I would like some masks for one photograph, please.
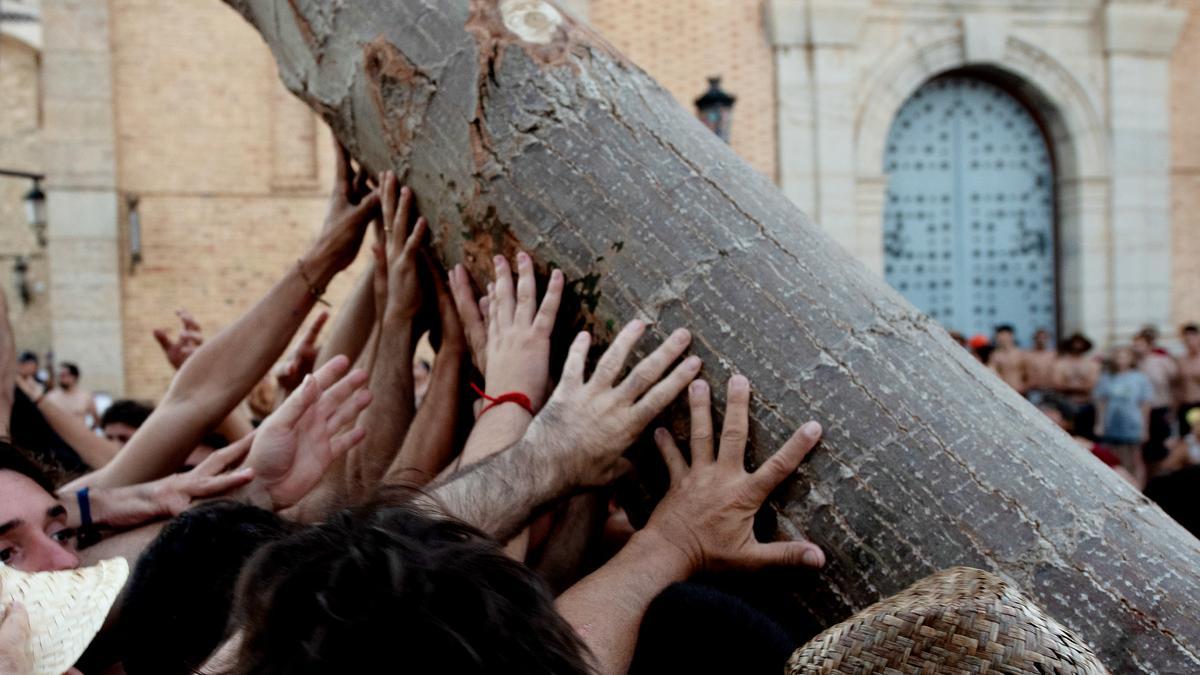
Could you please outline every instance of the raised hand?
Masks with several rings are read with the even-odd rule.
[[[644,428],[681,393],[700,371],[701,360],[691,355],[672,370],[671,365],[689,346],[692,335],[685,329],[676,330],[654,352],[638,363],[622,381],[619,377],[629,354],[646,329],[645,323],[635,320],[625,326],[599,360],[591,378],[585,381],[584,372],[590,341],[589,333],[580,333],[571,345],[558,386],[527,432],[526,439],[543,450],[548,461],[567,474],[569,483],[580,487],[601,486],[610,482],[624,469],[621,456]]]
[[[450,288],[454,302],[475,367],[482,373],[486,373],[487,363],[488,326],[485,319],[490,309],[486,296],[477,303],[468,274],[462,264],[457,264],[449,275]]]
[[[203,343],[203,336],[201,327],[192,315],[185,309],[181,308],[175,312],[181,323],[181,328],[177,339],[173,340],[167,329],[154,329],[153,334],[169,363],[178,370]]]
[[[317,340],[322,329],[329,317],[328,311],[322,311],[310,326],[304,338],[299,344],[288,361],[277,369],[275,377],[281,388],[286,392],[294,391],[299,385],[305,376],[311,373],[320,352]]]
[[[517,253],[517,280],[515,289],[508,261],[502,256],[495,257],[496,282],[489,286],[485,370],[486,393],[493,396],[511,392],[522,392],[529,397],[535,411],[544,404],[548,393],[550,339],[562,294],[564,282],[561,270],[553,270],[542,304],[537,304],[533,262],[526,253]]]
[[[379,213],[380,196],[378,190],[365,190],[366,179],[364,174],[352,166],[349,154],[335,139],[336,177],[325,222],[316,246],[329,265],[330,269],[309,269],[303,264],[302,269],[315,276],[310,280],[322,290],[329,277],[352,263],[360,248],[369,224]]]
[[[111,495],[99,492],[93,494],[93,518],[107,526],[120,529],[134,527],[157,519],[174,517],[191,507],[196,501],[225,495],[250,483],[255,477],[253,467],[245,466],[234,469],[247,455],[253,438],[251,434],[211,454],[191,471],[176,474],[148,483],[114,490]]]
[[[688,390],[691,415],[691,466],[686,462],[671,436],[664,428],[656,429],[655,439],[666,463],[670,477],[670,488],[651,516],[643,532],[657,536],[687,559],[692,570],[754,569],[774,565],[802,566],[820,569],[826,561],[820,547],[806,541],[759,543],[753,533],[753,517],[771,492],[794,472],[821,437],[821,426],[815,422],[806,423],[773,455],[752,474],[744,470],[744,459],[748,433],[749,383],[743,376],[734,376],[729,383],[724,427],[721,433],[719,452],[714,455],[709,386],[702,380],[694,381]]]
[[[418,218],[410,229],[413,201],[412,191],[407,187],[401,188],[394,173],[389,171],[384,173],[381,179],[382,219],[386,250],[387,278],[386,288],[387,300],[384,309],[383,317],[402,320],[414,320],[421,309],[422,297],[419,270],[418,253],[428,228],[425,218]]]
[[[298,389],[291,394],[281,407],[266,419],[256,432],[245,465],[254,469],[256,479],[250,487],[256,492],[253,498],[256,503],[262,503],[265,496],[271,508],[278,510],[294,505],[316,485],[334,460],[362,441],[365,432],[357,427],[339,434],[370,403],[371,395],[364,387],[368,378],[365,371],[357,369],[346,374],[350,361],[340,354],[305,379]]]
[[[468,347],[462,324],[443,268],[427,251],[422,251],[420,257],[426,279],[430,279],[434,294],[435,303],[440,323],[438,331],[438,343],[434,346],[439,356],[445,351],[459,358]]]

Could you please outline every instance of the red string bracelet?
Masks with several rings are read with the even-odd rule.
[[[490,410],[500,405],[507,403],[513,403],[519,406],[528,412],[531,416],[536,415],[530,398],[526,395],[520,392],[510,392],[494,397],[487,394],[475,384],[471,383],[472,389],[482,398],[490,402],[480,412],[477,419]]]

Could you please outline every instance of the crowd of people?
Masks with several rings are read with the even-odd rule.
[[[416,215],[412,192],[389,173],[367,181],[342,150],[327,220],[317,240],[257,303],[221,332],[207,337],[194,317],[180,311],[180,331],[154,334],[177,374],[156,406],[121,400],[97,412],[73,364],[46,373],[32,354],[19,355],[0,295],[0,564],[35,575],[124,558],[131,569],[125,589],[73,673],[362,673],[397,664],[420,671],[464,673],[619,673],[687,669],[690,639],[717,629],[741,635],[737,672],[778,672],[799,639],[743,597],[689,579],[700,572],[781,566],[821,568],[825,553],[807,540],[760,542],[753,533],[755,515],[771,491],[789,478],[822,437],[819,423],[807,422],[756,471],[743,468],[752,385],[742,376],[729,379],[722,428],[715,427],[700,358],[687,355],[691,333],[630,321],[600,351],[584,331],[557,347],[555,327],[565,279],[556,269],[540,289],[533,261],[523,252],[493,258],[494,278],[478,295],[462,265],[443,272],[426,250],[428,223]],[[666,407],[683,395],[690,409],[689,452],[682,453],[668,430],[655,430],[665,494],[645,519],[628,512],[611,486],[633,469],[622,455]],[[40,672],[31,609],[13,601],[0,608],[0,673]],[[285,354],[333,278],[360,255],[369,250],[370,266],[333,317],[318,311],[292,352]],[[653,332],[658,344],[646,357],[628,364],[636,344]],[[437,352],[431,363],[415,356],[423,335]]]
[[[557,318],[566,282],[558,269],[540,283],[531,257],[521,251],[491,260],[492,281],[478,294],[463,266],[443,271],[427,250],[429,225],[416,214],[413,194],[389,172],[369,181],[339,147],[337,179],[326,221],[317,241],[235,322],[209,338],[193,315],[178,311],[179,329],[153,332],[176,376],[157,405],[124,399],[98,406],[78,367],[18,352],[0,292],[0,568],[38,575],[125,559],[129,580],[73,672],[219,675],[368,672],[398,661],[416,670],[461,673],[778,672],[801,639],[761,605],[699,573],[779,566],[820,569],[825,553],[808,540],[759,542],[754,518],[769,494],[791,476],[822,435],[820,424],[810,421],[754,472],[744,469],[752,385],[741,375],[729,379],[722,428],[714,426],[709,389],[686,328],[653,327],[659,344],[641,361],[627,363],[652,327],[631,320],[600,350],[586,331],[561,339]],[[1044,329],[1022,350],[1011,327],[963,343],[1009,384],[1146,494],[1200,467],[1200,327],[1181,330],[1187,353],[1177,358],[1162,350],[1152,329],[1099,358],[1086,336],[1072,335],[1056,347]],[[663,496],[648,514],[633,513],[614,486],[635,469],[624,457],[661,412],[682,396],[691,411],[686,454],[667,429],[655,429]],[[0,673],[41,672],[34,615],[0,589]],[[362,254],[370,264],[335,315],[318,308],[328,283]],[[693,647],[708,636],[738,639],[737,653]],[[1160,495],[1184,495],[1175,484]]]
[[[1142,328],[1128,344],[1118,344],[1102,353],[1095,353],[1092,341],[1077,332],[1055,346],[1047,329],[1034,332],[1028,349],[1020,348],[1012,326],[998,325],[993,336],[954,337],[1014,389],[1022,394],[1090,451],[1117,470],[1133,485],[1157,497],[1161,486],[1185,479],[1193,482],[1200,463],[1200,326],[1186,323],[1178,332],[1184,352],[1174,356],[1159,343],[1159,332],[1153,327]],[[1196,510],[1189,505],[1179,517],[1190,523],[1196,518],[1185,514]]]

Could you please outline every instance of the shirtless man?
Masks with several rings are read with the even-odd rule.
[[[1024,394],[1027,388],[1026,384],[1024,360],[1023,354],[1016,344],[1013,326],[1001,325],[996,328],[995,337],[995,347],[988,360],[988,366],[1013,388],[1020,393]]]
[[[1024,353],[1025,379],[1028,394],[1032,397],[1036,394],[1038,398],[1042,398],[1054,390],[1054,373],[1058,354],[1051,340],[1049,332],[1044,329],[1038,329],[1033,336],[1033,349]]]
[[[1179,362],[1179,368],[1180,384],[1178,392],[1178,412],[1180,432],[1180,436],[1186,436],[1191,430],[1187,414],[1191,409],[1200,408],[1200,326],[1193,324],[1187,324],[1181,330],[1181,337],[1186,349],[1186,354]]]
[[[1095,416],[1095,408],[1091,401],[1091,393],[1098,383],[1101,372],[1100,363],[1087,356],[1093,345],[1083,334],[1075,333],[1062,344],[1054,369],[1054,389],[1063,397],[1065,412],[1076,434],[1088,438],[1094,436]]]
[[[64,362],[61,367],[58,380],[59,388],[45,393],[47,399],[90,425],[98,419],[93,393],[79,386],[79,369],[74,363]]]

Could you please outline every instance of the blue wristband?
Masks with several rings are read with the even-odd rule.
[[[81,528],[86,530],[93,527],[89,494],[91,488],[85,487],[77,491],[76,495],[80,511],[81,521]]]

